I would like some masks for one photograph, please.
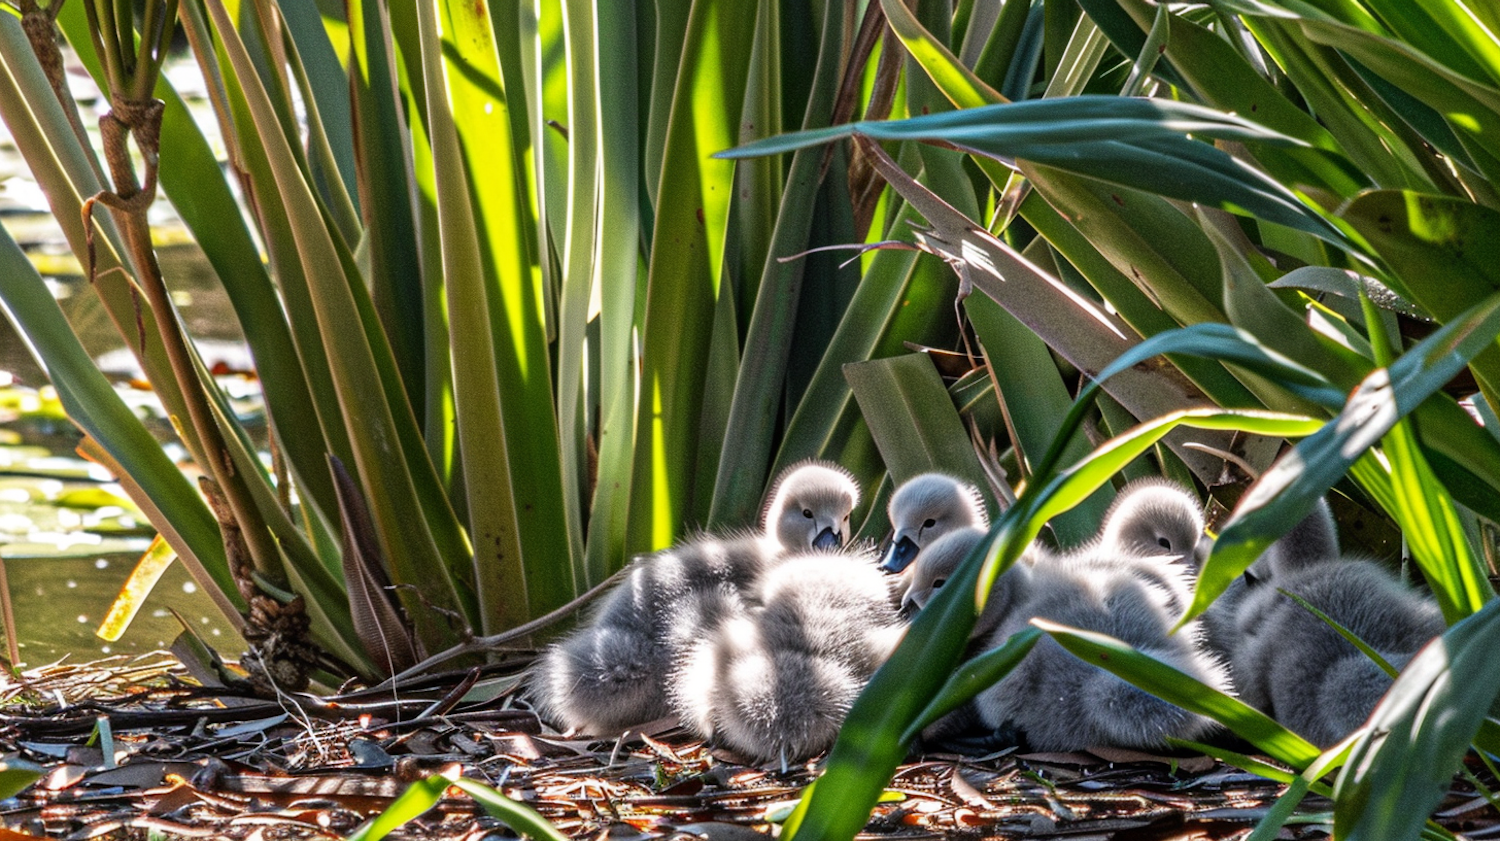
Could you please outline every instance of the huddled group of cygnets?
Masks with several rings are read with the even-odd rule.
[[[543,719],[565,731],[607,737],[673,716],[697,735],[755,761],[786,763],[810,758],[830,747],[851,704],[903,637],[907,624],[987,533],[986,511],[978,489],[941,473],[922,474],[897,487],[888,507],[893,533],[885,555],[851,540],[850,515],[859,502],[859,487],[845,469],[823,461],[789,467],[772,487],[759,531],[699,536],[633,562],[623,583],[603,596],[584,625],[545,651],[528,677],[528,697]],[[1165,479],[1143,479],[1123,488],[1091,541],[1061,551],[1036,542],[997,580],[972,633],[969,656],[994,648],[1037,617],[1118,638],[1214,688],[1232,693],[1319,745],[1332,745],[1363,723],[1393,680],[1330,625],[1284,594],[1295,594],[1331,617],[1399,668],[1445,627],[1437,606],[1374,561],[1341,554],[1331,514],[1325,504],[1276,543],[1199,618],[1170,633],[1191,600],[1197,569],[1209,545],[1197,496]],[[1157,698],[1073,656],[1045,635],[1010,674],[922,732],[924,745],[986,751],[1014,745],[1047,752],[1102,747],[1160,749],[1168,737],[1201,740],[1219,732],[1216,723]]]

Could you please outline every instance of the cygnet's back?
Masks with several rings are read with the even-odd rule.
[[[1275,545],[1252,568],[1236,610],[1237,635],[1232,661],[1243,699],[1320,746],[1332,745],[1362,724],[1393,680],[1334,629],[1281,592],[1295,594],[1320,610],[1375,649],[1394,666],[1401,669],[1419,649],[1446,628],[1436,602],[1406,586],[1375,561],[1339,555],[1331,517],[1321,508]]]
[[[888,572],[900,573],[910,565],[921,549],[948,532],[965,527],[988,528],[988,520],[982,498],[975,487],[949,475],[934,472],[921,474],[902,484],[891,497],[888,512],[893,530],[891,544],[881,567]]]
[[[1065,651],[1054,639],[1044,636],[1011,674],[976,697],[982,722],[996,732],[1014,733],[1035,750],[1073,750],[1099,746],[1154,748],[1164,746],[1166,737],[1195,738],[1213,730],[1214,724],[1145,692]],[[1191,627],[1169,636],[1175,617],[1170,594],[1124,567],[1090,563],[1074,564],[1066,556],[1053,563],[1039,563],[1031,572],[1028,600],[1005,617],[991,637],[993,646],[1026,627],[1033,616],[1113,636],[1209,685],[1228,690],[1228,674],[1216,659],[1201,650],[1197,630]]]
[[[791,467],[778,479],[762,517],[762,532],[718,537],[705,534],[635,561],[625,581],[601,599],[587,625],[548,649],[533,668],[529,696],[543,718],[567,730],[606,736],[672,714],[667,699],[667,679],[681,648],[699,638],[703,630],[744,609],[744,594],[788,552],[804,552],[840,544],[848,534],[848,518],[858,499],[858,488],[843,468],[822,462],[805,462]]]
[[[870,555],[813,553],[789,557],[761,580],[753,592],[749,609],[710,628],[700,641],[688,647],[672,682],[672,704],[691,729],[752,760],[789,762],[806,759],[830,747],[849,708],[869,678],[898,642],[903,629],[889,601],[887,584]]]

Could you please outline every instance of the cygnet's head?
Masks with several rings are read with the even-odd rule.
[[[1100,537],[1101,548],[1107,551],[1134,556],[1170,556],[1191,562],[1203,537],[1205,524],[1198,499],[1176,482],[1155,477],[1133,481],[1124,488],[1106,513]]]
[[[925,473],[914,477],[901,485],[892,496],[888,509],[894,535],[881,567],[887,572],[898,573],[910,565],[920,551],[944,534],[965,527],[988,528],[988,519],[980,493],[975,487],[949,475],[938,473]]]
[[[985,538],[986,532],[978,527],[962,526],[939,537],[923,548],[913,567],[909,583],[902,601],[902,615],[910,616],[923,609],[942,587],[977,544]]]
[[[850,536],[850,514],[859,501],[859,488],[853,476],[843,468],[830,462],[806,461],[788,467],[778,478],[774,485],[762,519],[763,530],[769,535],[774,535],[786,551],[803,551],[811,549],[835,549],[841,547]]]

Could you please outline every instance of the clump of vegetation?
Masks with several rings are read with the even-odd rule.
[[[986,588],[1046,522],[1062,543],[1089,534],[1110,500],[1112,475],[1163,471],[1232,497],[1235,461],[1263,473],[1223,526],[1191,611],[1196,613],[1333,486],[1394,519],[1453,628],[1407,670],[1363,734],[1327,752],[1104,641],[1052,626],[1046,632],[1155,692],[1216,718],[1299,771],[1288,803],[1338,765],[1336,832],[1351,837],[1413,837],[1469,742],[1494,748],[1488,710],[1500,672],[1463,669],[1490,647],[1498,624],[1478,538],[1500,515],[1495,289],[1500,287],[1500,14],[1487,4],[1230,0],[1179,8],[1130,0],[832,3],[345,3],[148,0],[139,19],[126,2],[22,3],[0,19],[0,111],[120,333],[135,351],[207,481],[194,489],[114,395],[15,243],[0,236],[0,293],[87,442],[250,640],[294,639],[292,647],[255,651],[269,679],[388,675],[476,635],[498,634],[547,613],[691,529],[749,523],[769,475],[805,457],[839,461],[869,489],[861,533],[880,536],[889,486],[932,467],[1019,492],[958,582]],[[859,703],[792,832],[799,837],[853,837],[910,736],[958,691],[944,688],[974,618],[974,602],[949,585]],[[183,332],[151,250],[144,212],[159,185],[171,199],[227,288],[264,382],[275,460],[264,468]],[[229,159],[222,167],[158,69],[178,21],[208,84]],[[57,62],[53,20],[110,97],[102,150],[89,145]],[[829,247],[879,243],[851,260]],[[1301,442],[1271,467],[1282,438]]]

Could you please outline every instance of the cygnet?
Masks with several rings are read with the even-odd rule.
[[[870,677],[898,643],[904,628],[890,603],[887,582],[870,555],[813,553],[790,557],[762,578],[741,612],[723,618],[697,642],[688,646],[672,680],[671,701],[681,720],[696,733],[754,761],[796,762],[830,748],[849,708]]]
[[[804,462],[787,469],[777,481],[763,512],[761,532],[718,537],[706,534],[636,561],[624,581],[602,598],[585,626],[546,650],[536,664],[528,682],[530,699],[544,719],[569,732],[608,735],[671,715],[666,684],[678,653],[707,629],[742,610],[745,592],[788,553],[835,547],[848,537],[849,514],[858,502],[858,487],[843,468],[825,462]]]
[[[1233,612],[1232,664],[1242,699],[1323,748],[1336,743],[1364,722],[1394,681],[1384,671],[1327,623],[1284,594],[1294,594],[1314,606],[1369,645],[1398,670],[1420,650],[1446,627],[1436,602],[1402,583],[1375,561],[1340,554],[1334,524],[1325,502],[1316,511],[1270,548],[1239,582],[1239,594],[1229,605]]]

